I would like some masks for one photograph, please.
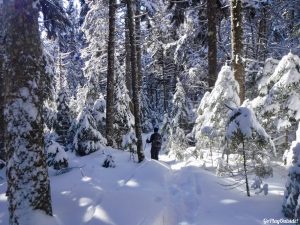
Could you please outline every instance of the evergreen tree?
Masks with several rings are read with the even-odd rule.
[[[87,155],[98,150],[104,149],[103,148],[106,143],[106,140],[97,129],[97,125],[95,120],[92,115],[89,108],[84,108],[82,112],[79,115],[77,119],[77,126],[75,135],[74,140],[73,142],[76,153],[81,156]]]
[[[95,102],[93,107],[92,114],[96,121],[97,125],[98,132],[99,130],[101,134],[104,134],[106,130],[106,100],[105,100],[103,95],[100,95],[100,96]]]
[[[173,154],[177,158],[182,160],[184,157],[185,151],[188,146],[187,143],[186,133],[188,133],[191,124],[190,120],[192,116],[193,116],[189,107],[186,94],[181,82],[178,80],[176,87],[176,91],[174,95],[173,102],[173,109],[171,115],[171,129],[168,147],[170,150],[170,154]]]
[[[40,210],[51,216],[52,214],[50,187],[44,154],[43,133],[43,122],[42,117],[43,103],[42,78],[45,74],[45,68],[42,51],[39,30],[37,1],[29,0],[14,0],[12,1],[4,1],[5,30],[6,42],[5,48],[6,60],[6,68],[5,83],[7,87],[5,92],[6,100],[5,114],[7,131],[6,141],[7,171],[7,194],[9,206],[9,225],[15,225],[24,224],[34,210]]]
[[[297,140],[293,141],[290,149],[291,154],[293,155],[292,160],[292,164],[289,170],[288,176],[286,184],[286,189],[284,195],[284,201],[282,206],[282,210],[285,216],[289,218],[291,218],[300,219],[300,211],[299,193],[300,195],[299,188],[299,169],[300,163],[299,159],[300,153],[300,125],[299,123],[298,127],[296,139]]]
[[[56,120],[54,124],[54,128],[56,132],[59,136],[59,139],[57,140],[61,145],[66,146],[68,145],[69,141],[69,132],[71,125],[70,110],[68,104],[68,97],[66,92],[64,88],[62,88],[58,94],[57,103],[57,111]]]
[[[136,151],[136,140],[134,128],[134,117],[131,111],[130,104],[132,104],[128,94],[128,91],[125,83],[124,74],[119,71],[116,78],[115,87],[115,91],[114,102],[116,103],[113,110],[114,114],[114,130],[113,139],[115,140],[115,144],[117,148],[121,148],[132,151]]]
[[[289,129],[296,126],[296,121],[299,121],[300,117],[300,109],[299,105],[300,99],[300,92],[298,87],[300,80],[300,58],[297,56],[290,53],[281,59],[275,70],[265,81],[261,82],[261,95],[252,101],[252,107],[257,111],[261,118],[261,121],[264,123],[268,130],[272,131],[274,137],[285,135],[286,139],[283,146],[279,146],[282,151],[288,149],[288,142],[289,144],[288,136],[294,132],[294,129]],[[269,70],[273,72],[273,69]]]
[[[47,164],[49,167],[53,167],[53,169],[58,170],[63,169],[68,167],[68,158],[66,154],[64,146],[53,140],[51,140],[46,144],[45,149],[46,147],[47,160]]]
[[[255,173],[256,176],[260,177],[264,177],[272,175],[272,168],[270,164],[270,157],[273,152],[268,152],[266,147],[272,143],[270,136],[266,133],[264,129],[259,123],[252,109],[248,108],[243,105],[237,108],[233,108],[231,113],[229,116],[228,124],[226,128],[226,139],[229,143],[232,149],[242,156],[242,172],[241,176],[245,181],[247,196],[250,196],[250,190],[248,177],[250,173]],[[239,168],[237,171],[241,171]]]
[[[234,78],[231,68],[228,66],[223,66],[218,76],[215,86],[212,90],[211,93],[207,92],[202,99],[197,111],[198,115],[195,126],[193,130],[194,135],[196,139],[196,147],[199,152],[204,146],[208,147],[219,147],[224,137],[226,127],[227,119],[226,117],[230,111],[227,105],[234,107],[240,106],[239,92],[239,88],[238,84]],[[216,142],[212,146],[212,142]]]

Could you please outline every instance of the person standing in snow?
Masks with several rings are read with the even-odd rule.
[[[148,143],[152,143],[151,148],[151,159],[159,160],[158,159],[158,154],[161,148],[162,142],[162,138],[160,134],[158,132],[158,128],[154,128],[154,132],[151,136],[149,141],[147,138],[146,142]]]

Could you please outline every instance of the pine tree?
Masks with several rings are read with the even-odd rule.
[[[58,142],[62,145],[66,147],[69,143],[69,132],[71,125],[70,110],[68,104],[68,97],[66,92],[64,88],[62,88],[58,94],[57,103],[57,111],[56,120],[54,124],[54,128],[56,132],[59,136]]]
[[[96,151],[103,149],[104,145],[106,145],[106,140],[102,135],[97,129],[97,125],[95,120],[92,115],[89,108],[84,108],[82,112],[79,115],[77,119],[77,126],[75,136],[73,142],[76,153],[81,156],[87,155]]]
[[[264,124],[268,130],[272,131],[274,137],[285,135],[286,139],[284,144],[277,147],[282,151],[289,149],[289,142],[288,138],[290,134],[294,133],[294,127],[296,126],[296,122],[300,120],[300,109],[299,105],[300,99],[300,92],[298,86],[300,82],[300,58],[297,56],[290,53],[283,57],[278,64],[275,70],[270,67],[271,73],[270,71],[261,83],[260,96],[253,100],[251,104],[255,110],[260,115],[260,119]]]
[[[228,66],[223,66],[218,76],[215,86],[212,90],[211,93],[207,92],[202,99],[197,111],[198,115],[195,126],[193,130],[194,135],[196,139],[196,147],[198,151],[204,147],[219,147],[222,141],[225,134],[227,119],[226,117],[231,110],[225,106],[228,105],[234,107],[240,106],[239,92],[239,88],[238,84],[235,80],[231,68]]]
[[[6,141],[7,151],[7,192],[9,207],[9,225],[27,224],[26,219],[30,218],[32,211],[36,210],[40,210],[51,216],[52,214],[51,200],[50,193],[50,185],[46,165],[46,160],[44,155],[42,111],[43,107],[42,78],[45,74],[45,68],[39,31],[37,2],[32,0],[15,0],[4,2],[6,43],[5,47],[6,61],[6,68],[5,83],[7,87],[5,92],[6,100],[5,114],[7,131]]]
[[[64,146],[53,140],[49,140],[51,141],[47,142],[45,148],[46,148],[47,160],[47,164],[49,167],[53,167],[53,169],[58,170],[63,169],[68,167],[68,158],[66,154]]]
[[[174,156],[180,160],[184,159],[184,156],[186,148],[188,147],[186,135],[188,132],[190,128],[190,119],[192,115],[191,111],[188,105],[187,98],[185,91],[183,88],[182,83],[178,80],[176,87],[176,91],[174,95],[173,102],[173,109],[171,115],[171,128],[170,137],[168,145],[168,147],[170,150],[170,154],[176,155]]]
[[[255,173],[256,176],[261,177],[266,177],[272,175],[272,168],[270,164],[270,159],[272,152],[268,152],[267,147],[272,144],[271,138],[260,124],[257,119],[252,109],[248,108],[243,105],[237,108],[233,108],[229,116],[228,123],[226,129],[226,140],[230,143],[231,150],[235,150],[237,153],[241,155],[243,164],[242,166],[242,170],[238,169],[236,171],[243,171],[243,175],[242,173],[241,176],[245,181],[247,196],[250,196],[250,192],[249,179],[248,177],[250,173]],[[272,149],[275,151],[275,148]],[[272,153],[276,154],[275,152]]]
[[[299,177],[300,155],[300,124],[298,124],[298,128],[296,138],[296,140],[292,142],[292,144],[290,150],[293,156],[292,159],[292,164],[289,170],[289,172],[286,184],[286,189],[284,195],[284,201],[282,206],[282,210],[285,216],[289,218],[294,218],[299,220],[300,218],[300,211],[299,193],[300,195],[299,189],[299,185],[300,185],[298,177]]]
[[[125,83],[124,74],[120,71],[118,71],[115,84],[115,92],[114,101],[115,103],[113,113],[114,111],[114,133],[113,138],[115,141],[116,148],[120,148],[135,152],[136,150],[136,140],[134,128],[134,117],[131,111],[130,105],[132,104],[128,94],[128,91]]]

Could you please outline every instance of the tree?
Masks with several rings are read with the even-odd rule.
[[[196,141],[196,147],[197,151],[201,150],[204,146],[208,147],[219,147],[224,138],[226,128],[227,120],[225,116],[231,111],[226,105],[234,107],[238,107],[240,105],[239,92],[238,84],[234,78],[231,68],[228,66],[223,66],[219,74],[218,73],[218,78],[213,89],[212,89],[211,93],[207,92],[202,99],[197,111],[198,115],[195,125],[193,130]]]
[[[298,87],[300,82],[300,58],[292,53],[290,53],[281,59],[279,63],[273,60],[269,61],[266,65],[265,78],[260,80],[259,85],[260,96],[254,99],[251,104],[260,117],[260,120],[264,122],[264,124],[268,130],[273,131],[275,137],[284,135],[286,139],[284,145],[280,146],[281,150],[289,149],[289,142],[288,137],[295,132],[295,129],[290,129],[295,127],[300,118],[300,109],[299,105],[300,99],[300,92]],[[275,65],[277,69],[274,69]]]
[[[296,138],[296,140],[292,142],[292,144],[290,150],[293,156],[292,160],[292,164],[289,170],[289,172],[286,184],[286,189],[284,195],[284,201],[282,206],[282,210],[285,216],[289,218],[291,218],[300,219],[300,211],[299,193],[300,195],[299,188],[299,178],[298,180],[299,175],[300,157],[299,159],[300,153],[300,125],[299,123]]]
[[[239,93],[241,104],[245,99],[245,75],[243,61],[243,46],[242,39],[243,41],[242,14],[242,1],[240,0],[231,0],[231,33],[232,55],[232,64],[234,76],[238,83],[239,83],[239,87],[240,91]]]
[[[77,122],[77,127],[75,135],[73,142],[76,153],[81,156],[87,155],[99,150],[103,149],[104,145],[106,144],[106,140],[97,129],[97,124],[88,107],[87,107],[83,109],[83,111],[78,115]]]
[[[216,4],[216,0],[207,0],[207,9],[208,29],[208,79],[209,87],[213,87],[215,82],[217,78],[217,38],[216,19],[216,14],[217,10],[216,9],[217,5]]]
[[[4,21],[3,4],[0,4],[0,90],[4,90]],[[1,91],[0,94],[0,127],[2,127],[2,129],[0,129],[0,160],[4,160],[5,162],[5,158],[4,139],[4,133],[5,129],[4,126],[5,124],[3,112],[5,103],[4,98],[4,91]]]
[[[114,125],[113,123],[114,128],[113,139],[115,142],[114,147],[120,148],[134,152],[136,151],[136,138],[134,128],[134,117],[131,111],[130,104],[132,104],[128,94],[128,91],[125,82],[125,77],[121,70],[118,71],[115,83],[115,90],[114,101],[115,103],[113,113],[114,111]]]
[[[64,88],[62,88],[58,94],[57,103],[57,112],[56,119],[54,123],[54,128],[56,132],[59,136],[58,142],[62,145],[66,147],[69,143],[69,132],[71,125],[70,110],[68,104],[67,94]]]
[[[133,97],[134,111],[135,125],[135,129],[137,141],[137,149],[138,161],[141,162],[144,160],[144,156],[142,140],[142,129],[141,125],[140,108],[140,100],[138,84],[138,79],[136,69],[137,71],[136,64],[136,49],[135,36],[134,21],[133,4],[131,0],[126,0],[127,7],[128,13],[128,22],[129,34],[131,50],[131,69],[132,81]]]
[[[270,165],[270,159],[271,153],[267,151],[268,144],[272,144],[271,138],[264,129],[259,123],[252,109],[248,108],[243,105],[241,107],[233,108],[229,116],[229,121],[226,128],[226,139],[229,143],[233,151],[235,149],[237,153],[241,155],[242,159],[242,168],[243,174],[240,174],[245,181],[247,196],[251,197],[250,196],[249,178],[248,177],[250,173],[255,173],[256,176],[260,177],[264,177],[272,175],[272,168]],[[240,169],[235,170],[237,171],[231,171],[231,173],[239,173]],[[272,153],[276,154],[275,152]]]
[[[108,61],[107,72],[107,91],[106,118],[106,134],[107,142],[109,146],[113,146],[113,134],[114,130],[113,127],[114,119],[113,115],[114,103],[114,91],[115,67],[114,69],[115,63],[114,65],[115,58],[114,54],[115,50],[115,34],[116,12],[116,0],[110,0],[109,3],[109,26],[108,47],[108,56],[107,63]]]
[[[176,91],[173,98],[173,109],[171,115],[171,122],[170,127],[171,125],[170,136],[168,146],[170,150],[170,154],[173,154],[177,158],[181,160],[185,158],[184,157],[185,151],[188,146],[187,142],[186,133],[190,132],[191,119],[193,115],[189,106],[187,98],[186,93],[181,82],[178,80],[176,87]]]
[[[5,112],[7,132],[6,140],[7,170],[7,193],[9,205],[9,211],[10,215],[9,220],[9,225],[19,225],[35,210],[40,210],[51,216],[52,214],[50,188],[44,152],[43,135],[43,122],[42,115],[43,109],[42,78],[45,74],[45,68],[39,31],[37,2],[32,0],[14,0],[12,1],[4,1],[5,23],[5,33],[6,37],[5,48],[6,59],[5,66],[5,83],[7,87],[5,91],[6,103]]]

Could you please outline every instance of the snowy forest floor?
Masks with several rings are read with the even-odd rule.
[[[49,171],[51,183],[52,201],[55,219],[49,219],[39,214],[34,215],[29,225],[241,225],[247,225],[266,224],[266,219],[279,219],[283,218],[281,211],[284,187],[287,173],[286,169],[278,164],[274,167],[274,176],[266,181],[269,186],[269,192],[266,196],[262,194],[258,195],[253,194],[250,198],[245,195],[244,186],[234,189],[221,184],[229,184],[233,182],[228,178],[220,178],[216,176],[213,169],[207,166],[203,167],[203,162],[193,159],[183,162],[178,162],[165,155],[160,155],[160,161],[150,160],[150,145],[146,145],[146,160],[140,164],[132,162],[128,153],[107,148],[106,152],[112,154],[115,159],[116,168],[104,168],[101,166],[106,156],[100,151],[84,157],[79,157],[69,154],[70,167],[74,167],[70,172],[55,176],[54,171]],[[0,170],[0,216],[0,224],[7,225],[8,221],[7,201],[5,196],[6,184],[4,170]]]

